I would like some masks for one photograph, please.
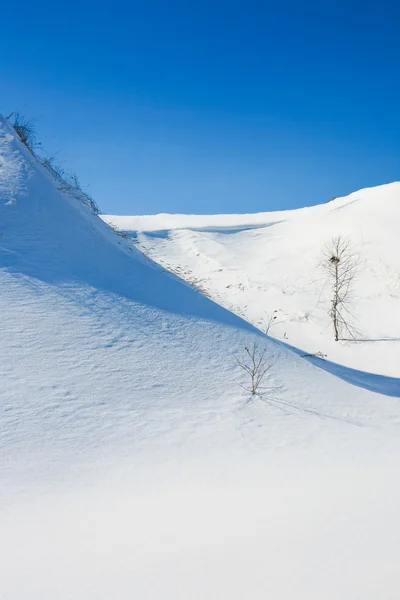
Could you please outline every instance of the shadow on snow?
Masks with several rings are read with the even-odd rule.
[[[318,368],[322,369],[339,378],[353,385],[367,390],[373,392],[392,397],[400,398],[400,378],[393,377],[357,370],[338,364],[316,356],[305,355],[304,351],[300,349],[283,342],[277,340],[275,341],[289,349]]]

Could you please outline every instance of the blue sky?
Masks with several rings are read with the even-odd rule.
[[[218,0],[187,1],[171,0],[75,2],[64,3],[20,1],[3,3],[0,42],[0,110],[5,114],[17,109],[34,118],[44,146],[49,152],[58,150],[66,168],[76,171],[106,213],[139,214],[162,212],[253,212],[315,204],[364,187],[400,179],[400,44],[398,32],[400,3],[393,1],[247,1],[229,2]]]

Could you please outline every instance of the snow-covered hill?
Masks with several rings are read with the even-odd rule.
[[[144,256],[77,201],[60,193],[50,174],[25,149],[4,120],[0,119],[0,313],[3,319],[0,340],[0,597],[8,600],[81,599],[215,600],[274,597],[278,599],[397,598],[400,530],[397,519],[400,491],[398,483],[400,414],[396,378],[384,377],[372,384],[386,394],[369,391],[364,379],[356,386],[309,363],[203,295]],[[274,391],[254,400],[238,385],[247,383],[234,358],[255,341],[276,359],[271,381]]]
[[[322,352],[332,362],[358,370],[399,377],[400,328],[400,182],[357,192],[322,205],[298,210],[250,215],[165,215],[130,217],[106,216],[106,220],[128,234],[134,242],[156,261],[198,285],[215,300],[261,329],[265,329],[269,316],[276,316],[270,335],[308,353]],[[357,343],[334,342],[331,322],[329,316],[331,289],[321,265],[323,246],[339,234],[349,241],[359,261],[358,275],[354,285],[351,308],[355,318],[351,319],[359,332]]]

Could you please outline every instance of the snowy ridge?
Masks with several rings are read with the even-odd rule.
[[[2,567],[0,594],[9,600],[69,599],[228,600],[241,599],[318,600],[395,598],[397,593],[400,530],[397,524],[400,409],[397,399],[360,388],[314,366],[148,259],[79,202],[61,194],[53,180],[18,141],[9,125],[0,117],[0,309],[2,317],[0,344],[0,555]],[[255,341],[277,358],[272,375],[274,394],[252,401],[239,384],[247,383],[234,358]],[[176,231],[197,260],[196,231]],[[224,248],[211,259],[221,265]],[[155,236],[153,241],[157,248],[164,238]]]
[[[399,206],[400,182],[394,182],[389,184],[360,190],[345,197],[333,199],[323,204],[293,210],[240,214],[211,214],[207,215],[177,214],[135,215],[130,216],[114,215],[104,215],[107,221],[112,222],[124,231],[162,231],[178,229],[205,229],[214,228],[218,229],[233,228],[243,229],[253,226],[266,226],[270,224],[293,219],[325,214],[346,207],[350,204],[362,200],[365,205],[369,199],[369,211],[381,212],[374,210],[373,203],[378,200],[382,202],[384,209],[392,211],[398,216]]]

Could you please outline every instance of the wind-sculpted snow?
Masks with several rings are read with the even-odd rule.
[[[400,348],[400,183],[394,183],[360,191],[318,206],[291,211],[250,215],[163,215],[128,217],[108,216],[102,217],[125,232],[135,246],[172,271],[193,282],[218,303],[265,331],[268,320],[273,315],[275,319],[269,332],[271,336],[300,350],[304,354],[322,353],[329,362],[354,370],[396,379],[399,375],[398,355]],[[357,332],[355,341],[334,341],[330,319],[331,287],[321,266],[323,247],[338,235],[349,241],[351,251],[358,262],[357,273],[349,300],[349,319]],[[374,377],[364,379],[368,390],[372,379],[378,384],[371,389],[383,392],[382,379]]]
[[[317,600],[397,598],[400,530],[397,517],[399,501],[400,411],[398,400],[356,386],[316,367],[200,292],[215,293],[205,281],[184,281],[178,267],[175,274],[150,260],[77,201],[60,193],[51,177],[25,150],[6,122],[0,119],[0,140],[3,168],[0,208],[0,597],[9,600],[77,599],[92,600],[184,600],[266,600]],[[218,274],[225,256],[232,268],[232,254],[218,242],[220,233],[178,231],[177,235],[198,264],[210,264]],[[236,359],[252,343],[259,343],[273,366],[264,394],[252,398],[243,389],[248,382]],[[240,218],[225,222],[229,239],[264,231],[238,231]],[[206,257],[191,234],[210,236],[214,255]],[[283,224],[269,220],[271,236]],[[224,219],[217,218],[208,226],[224,228]],[[224,286],[230,285],[229,273],[223,273]],[[196,226],[208,227],[205,217]],[[152,237],[154,245],[164,238]]]
[[[49,173],[36,164],[36,174],[28,179],[23,175],[32,171],[26,160],[16,148],[16,144],[6,125],[0,121],[0,143],[4,150],[2,163],[5,176],[0,182],[4,200],[18,199],[18,206],[1,205],[1,228],[8,234],[0,240],[0,267],[11,273],[58,286],[83,286],[92,288],[93,297],[97,292],[121,296],[125,299],[182,315],[213,319],[251,331],[252,327],[244,321],[198,294],[162,268],[149,260],[143,261],[142,255],[119,239],[103,222],[72,198],[64,197],[63,202],[59,202],[59,193]]]

